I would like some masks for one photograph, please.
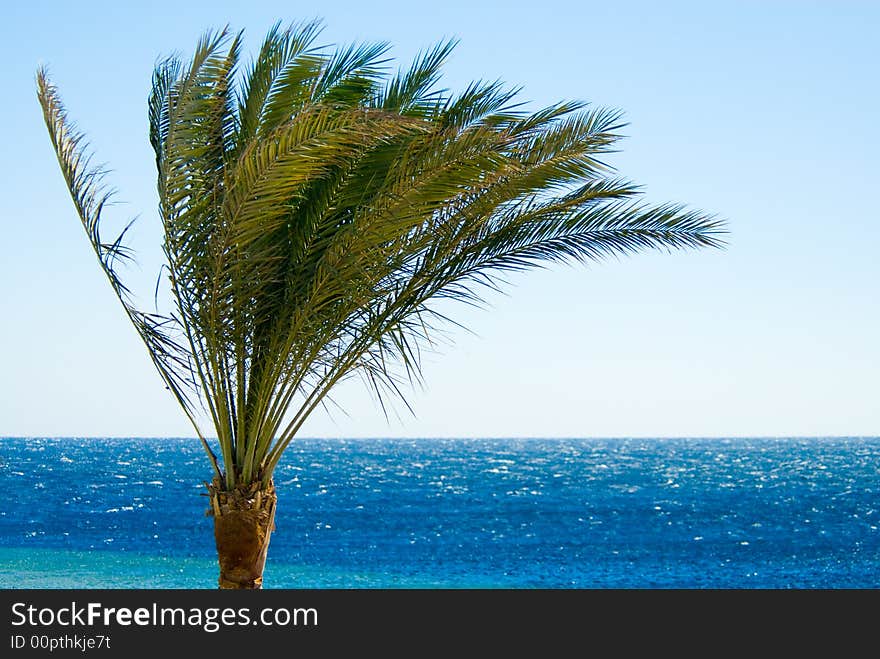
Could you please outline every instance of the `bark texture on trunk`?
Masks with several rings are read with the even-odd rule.
[[[237,486],[232,490],[225,490],[218,479],[208,486],[211,503],[210,513],[214,518],[214,532],[220,570],[219,589],[261,589],[264,567],[271,533],[274,529],[274,518],[277,499],[273,482],[264,487],[259,483]]]

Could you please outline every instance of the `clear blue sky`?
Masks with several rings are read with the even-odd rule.
[[[454,343],[426,362],[426,388],[411,395],[415,418],[404,411],[388,423],[360,384],[345,385],[336,398],[349,415],[316,413],[302,434],[314,436],[684,436],[880,434],[880,219],[876,199],[880,184],[879,3],[866,2],[641,3],[543,2],[210,2],[29,2],[4,3],[0,111],[5,131],[0,169],[2,237],[0,321],[0,435],[192,435],[192,431],[164,388],[97,266],[59,174],[35,97],[33,76],[38,63],[48,63],[72,117],[86,130],[99,159],[109,164],[127,215],[141,218],[133,238],[141,253],[136,279],[152,277],[159,260],[153,161],[147,138],[145,101],[152,65],[160,54],[189,51],[205,28],[227,24],[247,30],[250,53],[275,20],[325,19],[324,41],[388,40],[402,62],[444,36],[461,38],[443,83],[457,89],[473,78],[501,79],[523,87],[523,97],[538,106],[569,97],[623,109],[629,122],[621,151],[612,160],[622,174],[642,184],[648,201],[677,201],[717,213],[729,221],[729,248],[722,251],[650,253],[586,267],[556,267],[515,277],[506,296],[492,296],[489,311],[460,309],[456,317],[475,333],[452,332]]]

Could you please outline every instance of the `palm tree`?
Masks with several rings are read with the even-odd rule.
[[[108,241],[102,233],[102,215],[111,197],[101,168],[92,165],[83,136],[70,121],[44,68],[37,73],[38,94],[49,134],[75,206],[102,267],[165,384],[190,420],[212,465],[213,480],[208,487],[223,588],[259,588],[276,508],[273,471],[303,423],[338,382],[359,373],[379,399],[403,398],[401,384],[420,380],[420,349],[445,319],[431,302],[442,299],[479,303],[479,291],[499,288],[501,275],[551,262],[590,261],[649,248],[720,246],[721,221],[677,205],[650,206],[638,201],[636,186],[616,176],[601,159],[619,139],[620,113],[566,101],[530,113],[514,102],[516,92],[497,82],[475,82],[456,95],[436,88],[441,68],[455,44],[444,41],[395,74],[386,71],[386,44],[357,45],[331,50],[315,46],[318,22],[271,28],[254,62],[240,66],[241,33],[211,31],[201,38],[190,62],[171,57],[156,64],[148,102],[151,145],[155,149],[169,312],[141,312],[118,267],[133,257],[122,235]],[[210,417],[217,453],[198,420],[201,411]]]

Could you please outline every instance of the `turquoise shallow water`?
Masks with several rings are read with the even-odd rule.
[[[95,588],[99,589],[152,588],[176,589],[212,587],[218,577],[214,558],[165,557],[126,552],[102,550],[76,551],[49,549],[3,548],[0,552],[0,588]],[[404,577],[392,575],[340,571],[335,573],[323,568],[311,568],[270,561],[267,567],[266,587],[311,588],[424,588],[462,587],[458,584],[428,575]],[[491,588],[494,584],[475,581],[471,586]]]
[[[216,577],[213,562],[207,559],[158,557],[125,552],[103,550],[79,551],[39,548],[2,548],[0,552],[0,586],[7,588],[195,588],[202,587]]]
[[[265,577],[265,587],[337,588],[488,587],[609,588],[880,588],[880,438],[783,439],[435,440],[302,440],[291,448],[276,474],[279,506]],[[0,487],[10,495],[0,502],[0,588],[213,588],[216,578],[211,521],[205,515],[204,481],[210,472],[197,441],[176,439],[42,439],[0,438]]]

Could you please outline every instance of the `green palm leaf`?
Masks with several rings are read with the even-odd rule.
[[[333,51],[315,45],[321,24],[312,22],[270,29],[255,60],[244,70],[240,64],[241,35],[224,30],[206,33],[187,62],[171,57],[156,65],[149,100],[150,140],[156,155],[159,208],[173,312],[165,316],[138,312],[117,267],[131,256],[123,237],[107,241],[102,235],[102,212],[111,199],[102,169],[91,166],[83,136],[72,126],[44,70],[38,73],[38,91],[50,137],[77,210],[100,263],[161,375],[203,438],[194,411],[206,408],[220,447],[219,461],[202,439],[226,490],[258,482],[267,485],[281,456],[306,419],[342,380],[360,374],[385,410],[387,397],[405,399],[406,386],[420,379],[420,351],[449,320],[435,311],[432,301],[442,298],[478,304],[485,291],[503,287],[502,274],[560,262],[591,262],[650,249],[720,247],[724,224],[710,215],[675,204],[650,205],[641,201],[638,187],[615,174],[605,160],[615,147],[623,124],[618,112],[571,101],[524,113],[516,92],[499,82],[475,82],[456,95],[438,88],[442,66],[453,50],[454,41],[441,42],[392,75],[386,69],[387,44],[354,45]]]

